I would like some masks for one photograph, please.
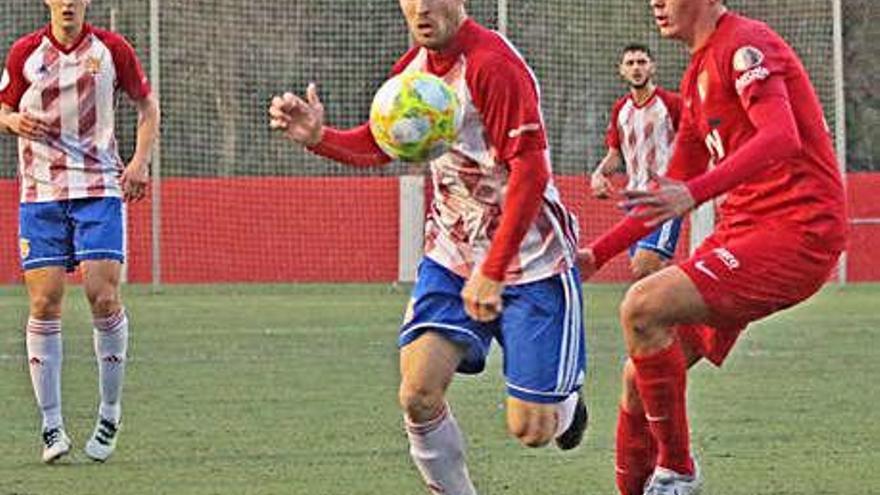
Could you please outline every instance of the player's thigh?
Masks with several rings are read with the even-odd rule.
[[[504,348],[504,371],[508,395],[530,404],[552,404],[563,400],[582,386],[586,361],[586,345],[584,333],[581,286],[577,269],[572,269],[558,275],[532,283],[506,287],[504,295],[504,310],[501,317],[501,333],[500,340]]]
[[[116,312],[121,308],[120,291],[120,284],[122,268],[121,263],[115,260],[84,260],[81,264],[83,276],[83,288],[96,316],[108,316]]]
[[[497,322],[484,323],[473,320],[466,314],[460,293],[464,284],[464,279],[430,259],[425,258],[419,265],[417,277],[398,337],[398,345],[401,349],[401,357],[411,353],[406,349],[427,334],[435,334],[452,343],[463,352],[456,370],[465,373],[479,373],[484,369],[486,357],[498,325]]]
[[[465,352],[462,347],[436,332],[426,332],[401,349],[400,360],[401,383],[399,389],[399,401],[409,420],[420,423],[434,419],[443,407],[446,392]]]
[[[633,284],[628,290],[621,305],[621,315],[625,325],[631,325],[644,328],[649,327],[669,327],[675,324],[701,322],[709,312],[698,288],[687,274],[677,266],[669,266]]]
[[[39,319],[51,319],[60,318],[65,288],[66,268],[62,266],[43,266],[45,267],[28,270],[24,272],[24,279],[29,297],[31,315]]]
[[[88,260],[111,260],[121,263],[125,260],[123,247],[124,241],[123,203],[119,198],[111,197],[103,198],[87,198],[71,200],[70,216],[74,226],[74,234],[73,241],[75,250],[74,255],[77,262],[82,262]]]

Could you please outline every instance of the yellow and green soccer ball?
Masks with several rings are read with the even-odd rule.
[[[455,91],[441,79],[430,74],[416,71],[409,71],[397,75],[388,80],[380,87],[373,100],[370,113],[370,128],[375,140],[382,150],[393,158],[407,162],[420,162],[429,161],[447,152],[456,141],[462,120],[462,110]]]

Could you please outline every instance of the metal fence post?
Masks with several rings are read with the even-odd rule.
[[[156,141],[152,155],[152,168],[151,177],[152,181],[151,198],[151,251],[152,255],[151,268],[151,283],[154,291],[160,289],[161,279],[161,156],[161,135]],[[154,93],[161,102],[160,56],[161,52],[160,33],[160,0],[150,0],[150,78]]]
[[[846,189],[847,173],[847,150],[846,127],[846,104],[844,88],[843,17],[842,6],[842,0],[832,0],[833,14],[833,40],[835,111],[835,143],[836,153],[844,186]],[[838,270],[838,284],[842,286],[847,283],[847,252],[845,251],[840,255]]]

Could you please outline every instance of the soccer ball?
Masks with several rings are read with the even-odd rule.
[[[370,128],[375,140],[382,150],[390,156],[404,162],[418,162],[429,161],[447,152],[456,140],[462,119],[462,110],[456,94],[452,88],[441,79],[430,74],[416,71],[409,71],[397,75],[388,80],[380,87],[373,100],[370,112]]]

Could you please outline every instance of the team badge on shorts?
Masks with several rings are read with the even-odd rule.
[[[21,238],[19,244],[20,251],[20,255],[22,259],[27,259],[30,253],[30,244],[29,239]]]

